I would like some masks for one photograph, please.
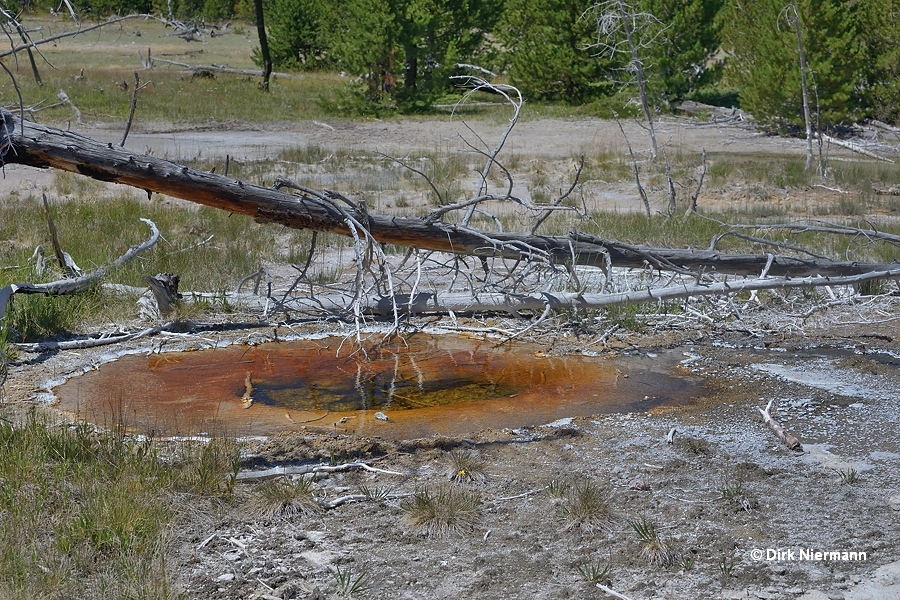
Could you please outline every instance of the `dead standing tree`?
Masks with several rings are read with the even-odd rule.
[[[651,159],[657,160],[658,150],[653,114],[649,102],[644,65],[643,53],[650,45],[654,44],[665,29],[657,18],[650,13],[638,10],[623,0],[606,0],[592,6],[585,14],[591,16],[597,24],[598,40],[594,47],[599,48],[599,54],[605,54],[612,58],[623,53],[628,56],[628,65],[625,69],[632,73],[637,84],[642,109],[649,133]]]
[[[813,158],[813,129],[808,87],[808,67],[804,50],[803,37],[803,31],[804,27],[795,3],[791,1],[785,8],[782,14],[785,19],[795,31],[797,40],[799,67],[801,78],[802,107],[807,145],[807,150],[805,170],[810,170]]]

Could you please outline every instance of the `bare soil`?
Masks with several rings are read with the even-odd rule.
[[[584,564],[610,565],[599,583],[629,598],[787,598],[848,600],[900,598],[900,420],[897,416],[900,375],[897,295],[888,295],[797,316],[760,309],[747,311],[741,319],[699,326],[689,323],[616,334],[599,343],[603,331],[566,329],[536,332],[531,339],[555,353],[599,352],[600,357],[651,356],[668,348],[684,356],[676,371],[705,381],[690,406],[635,413],[572,418],[532,427],[473,430],[466,435],[408,440],[353,436],[311,427],[301,432],[244,441],[245,468],[251,470],[280,465],[333,464],[357,460],[401,475],[350,470],[318,479],[316,496],[328,500],[359,492],[360,486],[389,489],[386,499],[350,501],[329,510],[281,516],[259,505],[255,482],[238,483],[236,501],[211,515],[187,508],[173,536],[171,563],[187,598],[345,598],[333,572],[367,574],[364,591],[353,596],[377,598],[610,598],[578,570]],[[217,128],[213,131],[169,131],[161,125],[132,133],[129,146],[176,158],[191,155],[258,156],[280,147],[316,143],[374,148],[394,155],[455,140],[457,127],[429,121],[407,121]],[[566,160],[584,149],[602,146],[621,149],[615,123],[553,120],[519,124],[515,143],[528,155]],[[20,356],[3,389],[3,403],[21,408],[46,403],[48,383],[112,357],[103,350]],[[766,137],[742,128],[689,125],[674,119],[661,127],[672,146],[721,152],[800,154],[802,142]],[[430,535],[409,523],[407,508],[415,493],[445,486],[479,495],[478,512],[445,535]],[[589,481],[609,498],[608,519],[577,521],[567,495],[553,495],[565,482],[576,489]],[[758,410],[772,400],[774,416],[803,443],[803,452],[788,450],[762,421]],[[470,480],[451,468],[450,451],[470,451],[483,461],[483,476]],[[46,175],[8,167],[3,189],[30,181],[38,188],[47,184]],[[659,544],[643,544],[630,523],[643,517],[656,524]],[[92,129],[92,136],[119,138],[113,129]],[[264,334],[250,331],[237,341],[260,341]],[[153,341],[131,345],[130,350],[147,352]],[[483,136],[492,140],[505,125],[500,123]],[[665,440],[674,427],[674,444]]]
[[[412,153],[436,153],[445,157],[461,153],[474,156],[473,148],[486,152],[492,150],[509,125],[506,121],[463,120],[451,116],[441,119],[422,119],[273,123],[214,123],[195,125],[164,123],[136,123],[125,146],[140,154],[150,154],[179,162],[206,161],[224,167],[225,161],[255,161],[277,158],[281,151],[312,147],[369,156],[377,153],[404,160]],[[520,165],[510,169],[516,183],[512,193],[527,200],[531,195],[537,178],[551,198],[570,186],[579,155],[628,155],[622,135],[615,121],[588,118],[568,119],[520,120],[505,143],[500,162]],[[706,148],[710,164],[727,155],[805,157],[805,141],[768,135],[743,122],[707,123],[688,118],[668,117],[658,122],[658,138],[672,159],[683,152],[697,153]],[[811,209],[838,202],[842,192],[829,186],[785,188],[732,181],[718,187],[707,178],[700,200],[701,207],[711,209],[744,209],[768,205],[782,214],[808,215]],[[580,193],[592,209],[633,212],[645,210],[630,175],[621,180],[621,173],[581,180]],[[27,167],[8,165],[0,190],[16,189],[26,194],[50,189],[47,176]],[[104,142],[119,144],[124,127],[123,123],[90,123],[76,131]],[[634,121],[622,122],[638,160],[646,159],[646,132]],[[666,186],[649,181],[645,172],[644,181],[653,211],[663,211],[668,203]],[[372,208],[398,211],[396,194],[359,191]],[[326,188],[343,174],[324,175],[322,166],[304,171],[306,175],[322,177]],[[679,201],[685,202],[696,184],[688,179],[677,182]],[[835,146],[828,149],[830,161],[861,157]],[[474,171],[462,185],[464,190],[473,189],[479,180]],[[430,190],[412,198],[413,206],[426,203]],[[110,185],[110,193],[122,193],[122,187]],[[505,179],[496,184],[500,192],[505,192]]]

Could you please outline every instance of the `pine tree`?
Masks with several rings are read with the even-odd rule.
[[[485,35],[497,18],[496,12],[486,0],[350,0],[341,4],[337,33],[332,46],[340,65],[347,71],[367,75],[375,84],[373,92],[390,94],[408,109],[426,106],[451,86],[450,76],[460,72],[456,63],[476,61],[484,41]]]
[[[717,73],[711,66],[712,59],[720,46],[718,18],[726,0],[642,0],[642,9],[653,15],[659,22],[662,29],[655,44],[649,46],[646,60],[650,88],[670,104],[682,99],[692,91],[711,83]]]
[[[610,75],[610,61],[598,57],[590,47],[596,40],[596,26],[593,21],[583,16],[585,4],[576,0],[507,0],[503,17],[496,33],[503,48],[511,84],[518,86],[528,100],[558,101],[577,104],[614,92],[618,86]]]
[[[900,0],[867,0],[857,5],[858,17],[860,23],[862,50],[864,54],[865,74],[864,83],[861,94],[869,115],[880,120],[900,125]]]
[[[796,26],[800,28],[808,69],[811,108],[820,126],[825,127],[858,118],[860,105],[857,91],[863,72],[863,56],[859,42],[859,23],[854,17],[850,2],[839,0],[799,0],[795,2],[798,19],[793,20],[786,10],[791,3],[784,0],[732,0],[723,32],[724,49],[729,52],[726,70],[727,81],[739,88],[742,107],[763,123],[780,128],[795,128],[803,125],[803,106],[801,88],[801,74]]]
[[[318,69],[327,66],[330,57],[329,48],[329,39],[334,23],[326,0],[269,0],[264,4],[269,46],[274,65],[288,69]]]

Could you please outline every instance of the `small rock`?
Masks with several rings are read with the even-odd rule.
[[[235,575],[232,573],[223,573],[217,577],[216,581],[223,582],[232,581],[235,579]]]
[[[895,511],[900,511],[900,494],[896,494],[889,497],[888,502],[891,509]]]

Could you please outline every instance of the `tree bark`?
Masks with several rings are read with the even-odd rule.
[[[363,207],[351,208],[328,202],[326,195],[293,195],[192,168],[156,157],[145,156],[74,133],[19,119],[5,108],[2,112],[2,129],[0,133],[0,154],[5,162],[78,173],[97,180],[122,184],[253,217],[259,222],[277,223],[293,228],[333,232],[352,237],[348,215],[365,227],[369,235],[377,242],[459,254],[520,260],[538,260],[561,265],[588,265],[603,268],[609,263],[616,267],[653,268],[670,271],[710,272],[739,275],[759,275],[769,262],[769,254],[727,254],[712,250],[654,248],[641,245],[631,245],[574,232],[568,236],[543,236],[512,232],[506,233],[483,232],[471,228],[423,219],[368,214]],[[897,269],[897,263],[868,263],[776,256],[767,270],[772,277],[847,276]]]
[[[262,0],[254,0],[255,13],[258,36],[260,43],[260,52],[263,65],[263,79],[261,87],[264,91],[268,92],[270,79],[273,67],[266,34],[265,28],[263,6]]]
[[[624,0],[618,0],[618,6],[623,27],[629,47],[632,63],[638,86],[642,109],[647,122],[651,145],[651,159],[656,160],[658,153],[656,135],[654,126],[653,115],[650,109],[649,105],[643,68],[643,63],[634,39],[634,34],[631,23],[632,14],[626,11]]]

